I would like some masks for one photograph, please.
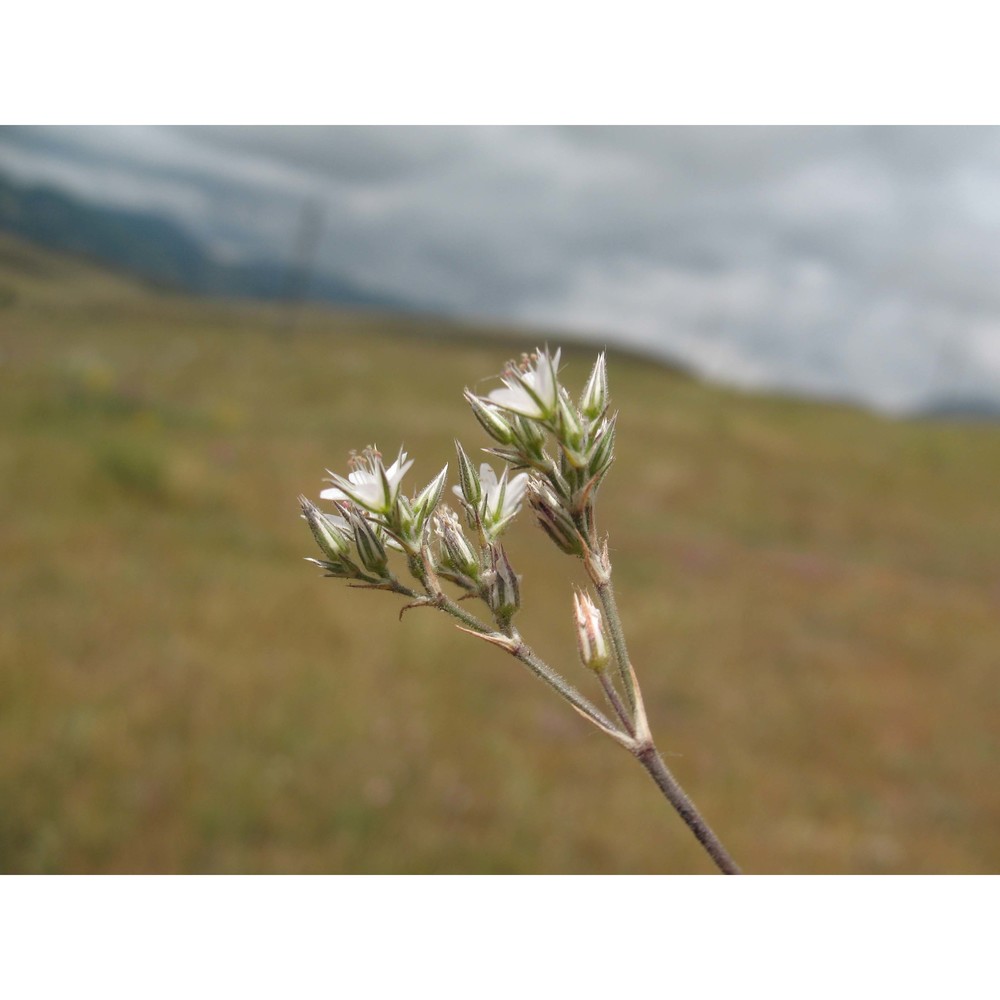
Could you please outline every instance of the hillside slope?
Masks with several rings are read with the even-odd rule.
[[[44,246],[53,252],[75,254],[91,259],[162,288],[215,297],[294,301],[301,298],[329,302],[348,308],[406,309],[407,304],[393,295],[361,286],[343,276],[317,272],[300,261],[254,259],[230,263],[223,262],[186,229],[169,219],[154,213],[115,208],[81,200],[57,188],[22,185],[0,174],[0,232]]]
[[[487,443],[460,396],[464,385],[486,387],[507,356],[534,344],[499,331],[438,331],[430,322],[314,310],[302,313],[295,336],[284,336],[281,309],[206,303],[150,291],[94,268],[0,239],[0,504],[0,870],[7,872],[704,872],[712,867],[637,766],[501,653],[480,647],[430,610],[405,615],[388,595],[347,589],[301,561],[313,551],[294,498],[318,493],[325,467],[343,470],[350,448],[406,445],[416,462],[409,484],[417,487],[451,459],[456,435],[471,449]],[[1000,694],[1000,431],[989,427],[897,423],[852,410],[728,392],[624,357],[611,356],[611,387],[621,414],[618,461],[604,488],[600,513],[614,552],[626,627],[656,733],[676,772],[747,872],[996,872],[999,868]],[[509,554],[523,577],[522,632],[563,671],[585,685],[572,643],[570,583],[582,576],[524,517],[511,531]],[[592,356],[573,349],[564,357],[567,383],[581,385]]]

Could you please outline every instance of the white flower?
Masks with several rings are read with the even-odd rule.
[[[482,463],[479,477],[482,488],[482,498],[480,502],[480,514],[484,529],[494,540],[517,514],[523,500],[528,480],[528,473],[519,473],[508,480],[509,469],[505,468],[498,480],[494,470],[486,463]]]
[[[412,465],[414,460],[407,461],[407,453],[401,450],[395,462],[386,470],[381,455],[373,446],[365,449],[361,456],[353,456],[351,462],[353,468],[346,479],[328,470],[333,487],[324,490],[319,494],[322,499],[337,501],[349,500],[375,514],[388,514],[395,505],[401,480]]]
[[[527,362],[520,368],[510,367],[502,377],[505,387],[489,392],[488,401],[503,409],[534,419],[544,420],[553,417],[558,401],[558,384],[556,374],[560,356],[559,349],[550,357],[547,350],[538,349],[535,354],[534,363]]]

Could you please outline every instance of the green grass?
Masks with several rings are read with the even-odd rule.
[[[397,619],[398,601],[323,578],[301,558],[314,552],[294,498],[318,493],[325,467],[343,469],[348,451],[374,441],[391,453],[402,441],[417,461],[408,485],[421,485],[451,458],[455,435],[471,449],[487,443],[460,396],[537,339],[407,319],[305,311],[293,336],[279,310],[197,302],[142,288],[82,264],[0,240],[0,692],[0,871],[16,872],[707,872],[711,864],[638,766],[505,655],[477,644],[429,609]],[[618,461],[602,492],[600,516],[611,537],[623,613],[655,733],[674,771],[748,872],[994,872],[1000,869],[1000,669],[1000,430],[989,426],[894,422],[850,409],[734,393],[613,354],[610,385],[621,412]],[[573,645],[570,584],[583,575],[525,519],[513,528],[508,551],[523,577],[522,631],[544,657],[585,686]],[[567,351],[565,378],[580,386],[592,352]]]

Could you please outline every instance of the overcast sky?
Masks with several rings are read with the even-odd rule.
[[[935,395],[1000,397],[1000,129],[924,128],[148,128],[0,130],[0,169],[19,178],[55,183],[87,198],[170,214],[223,255],[289,258],[305,207],[323,219],[319,265],[369,287],[453,313],[562,328],[680,358],[708,376],[739,385],[851,398],[888,410],[906,410]]]

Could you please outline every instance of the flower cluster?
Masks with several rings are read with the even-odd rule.
[[[402,449],[388,466],[374,445],[352,455],[347,476],[327,470],[330,484],[319,496],[334,504],[334,513],[325,513],[301,497],[302,512],[324,557],[311,560],[334,576],[410,594],[392,572],[390,554],[393,549],[407,557],[409,571],[429,597],[437,597],[440,578],[486,603],[499,628],[509,631],[511,617],[520,605],[520,580],[499,540],[527,500],[545,533],[565,552],[584,557],[595,545],[593,514],[595,494],[613,459],[615,416],[610,416],[605,357],[600,355],[576,404],[558,379],[560,352],[545,349],[508,364],[501,376],[502,385],[480,397],[467,389],[464,394],[480,424],[492,438],[493,446],[484,450],[505,462],[499,473],[488,462],[474,463],[457,441],[458,483],[452,489],[464,519],[442,502],[448,469],[447,465],[420,493],[408,497],[401,484],[414,462]]]
[[[502,376],[503,386],[481,397],[466,389],[465,395],[482,427],[496,442],[489,452],[507,461],[512,468],[530,470],[525,492],[541,526],[562,551],[582,557],[587,547],[596,544],[594,521],[595,493],[613,464],[616,415],[608,416],[609,400],[605,354],[599,356],[577,404],[558,380],[559,350],[553,355],[542,349],[509,365]]]
[[[403,552],[413,561],[419,560],[428,525],[440,502],[447,478],[447,466],[416,496],[409,498],[400,490],[402,478],[413,464],[403,450],[387,469],[377,448],[371,446],[350,459],[351,470],[346,478],[327,470],[333,486],[320,492],[320,498],[334,502],[337,514],[325,514],[304,496],[299,498],[302,512],[325,558],[311,561],[327,570],[328,575],[356,580],[372,585],[385,584],[395,580],[389,568],[388,548]]]

